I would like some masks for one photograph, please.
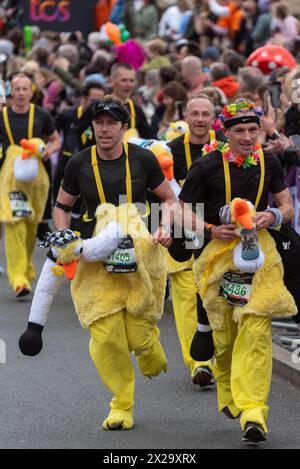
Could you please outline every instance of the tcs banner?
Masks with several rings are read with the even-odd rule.
[[[94,22],[95,6],[98,0],[23,0],[24,15],[23,24],[26,25],[37,25],[43,30],[49,30],[65,32],[70,32],[79,30],[86,34],[94,30]]]

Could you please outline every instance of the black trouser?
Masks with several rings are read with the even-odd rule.
[[[43,162],[44,166],[49,177],[50,184],[46,206],[44,211],[43,220],[51,220],[52,218],[52,181],[51,166],[51,162],[49,158],[48,160]]]

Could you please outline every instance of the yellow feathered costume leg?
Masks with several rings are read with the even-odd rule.
[[[135,382],[134,369],[128,351],[128,344],[125,327],[124,312],[120,312],[111,316],[100,319],[91,325],[89,328],[91,336],[90,345],[90,355],[104,384],[113,394],[113,398],[110,405],[111,411],[108,417],[103,423],[103,428],[110,429],[121,427],[124,429],[129,429],[133,427],[133,420],[134,388]]]
[[[172,289],[172,299],[175,321],[183,358],[185,364],[189,369],[192,377],[193,377],[198,367],[206,366],[212,370],[212,365],[211,360],[204,362],[195,361],[190,354],[190,346],[196,330],[197,324],[197,301],[194,275],[192,270],[182,270],[184,271],[175,272],[170,275]]]
[[[14,290],[23,285],[30,290],[30,283],[35,277],[35,270],[32,261],[32,254],[35,246],[37,225],[31,224],[24,220],[16,223],[7,223],[5,231],[5,250],[7,262],[7,272],[9,283]]]
[[[90,353],[92,359],[105,386],[111,391],[114,396],[110,404],[111,408],[109,415],[103,422],[103,428],[108,429],[120,428],[129,430],[133,425],[134,385],[135,381],[133,365],[130,358],[129,351],[134,352],[137,357],[139,369],[146,377],[157,376],[162,370],[166,371],[167,363],[163,349],[158,339],[159,331],[154,322],[141,318],[135,317],[125,312],[121,312],[99,320],[92,324],[89,329],[91,334]]]
[[[136,317],[127,313],[125,316],[125,325],[129,351],[134,352],[137,358],[138,365],[139,369],[143,375],[151,378],[158,375],[163,371],[167,371],[167,362],[165,354],[159,340],[160,331],[155,322],[141,317]]]

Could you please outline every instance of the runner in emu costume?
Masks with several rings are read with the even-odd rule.
[[[134,426],[133,413],[135,376],[129,353],[134,351],[140,371],[147,377],[156,376],[167,367],[166,357],[159,340],[159,330],[156,324],[163,310],[166,275],[166,260],[159,243],[167,248],[171,242],[171,236],[161,227],[151,236],[135,204],[142,201],[145,206],[147,187],[169,206],[175,199],[156,158],[150,151],[142,149],[132,144],[122,143],[127,128],[128,114],[120,102],[108,96],[94,105],[93,122],[96,145],[72,157],[66,167],[63,185],[56,203],[55,220],[57,228],[66,230],[68,222],[67,215],[80,192],[87,208],[87,213],[80,222],[83,242],[68,234],[66,238],[71,238],[71,248],[67,246],[67,252],[60,251],[55,244],[66,236],[57,234],[48,238],[49,244],[54,245],[54,253],[65,267],[78,259],[77,268],[71,286],[71,290],[75,308],[82,326],[88,328],[91,336],[90,355],[103,382],[113,395],[108,416],[103,423],[103,429],[130,429]],[[27,329],[18,342],[23,353],[33,355],[39,352],[44,319],[37,309],[41,307],[34,300]],[[90,262],[86,249],[93,251],[93,246],[86,245],[98,237],[100,254]],[[44,266],[43,279],[48,271],[53,281],[53,254]],[[110,223],[116,223],[113,234],[107,232]],[[51,281],[53,289],[50,300],[55,294],[56,282]],[[120,196],[126,195],[126,202],[120,203]],[[110,246],[110,252],[104,253],[107,242]],[[162,223],[166,215],[163,208]],[[41,298],[42,288],[37,288]],[[50,309],[46,303],[44,311]],[[30,349],[34,342],[34,350]]]
[[[293,316],[297,311],[295,302],[283,283],[283,267],[275,243],[266,228],[276,228],[293,217],[293,209],[289,193],[284,182],[280,163],[273,154],[264,154],[257,142],[261,112],[254,104],[245,100],[240,100],[225,107],[221,117],[229,144],[216,143],[213,148],[206,147],[203,157],[193,163],[179,198],[184,203],[205,203],[205,230],[206,244],[194,266],[195,278],[198,284],[201,304],[198,330],[191,347],[192,356],[199,359],[198,346],[203,348],[203,335],[207,337],[209,345],[212,334],[215,351],[214,374],[217,380],[219,409],[232,419],[240,415],[244,441],[258,442],[265,440],[267,431],[266,420],[268,412],[267,399],[272,375],[272,341],[271,318],[277,315]],[[255,221],[258,239],[266,261],[251,276],[237,268],[234,261],[233,252],[239,241],[236,234],[236,224],[220,222],[218,212],[236,196],[251,201],[257,211]],[[279,209],[267,209],[268,191],[274,194]],[[210,347],[208,355],[212,354],[214,347]],[[243,297],[236,302],[235,296]]]

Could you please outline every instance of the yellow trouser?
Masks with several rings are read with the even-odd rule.
[[[32,257],[36,241],[37,231],[37,225],[33,223],[28,223],[22,220],[22,221],[14,223],[7,223],[5,230],[5,251],[7,263],[7,273],[9,282],[14,291],[17,287],[24,286],[30,288],[30,284],[35,278],[35,269],[33,264]]]
[[[138,366],[142,374],[146,376],[157,376],[162,370],[166,370],[167,364],[165,355],[159,340],[159,330],[155,323],[144,318],[131,315],[126,312],[121,312],[98,320],[89,327],[91,336],[90,345],[90,355],[104,384],[112,393],[114,397],[111,401],[111,409],[130,410],[134,403],[134,388],[135,380],[134,371],[129,352],[134,352],[137,357]]]
[[[180,342],[184,363],[190,370],[192,377],[197,367],[204,366],[212,367],[211,361],[203,362],[198,362],[192,359],[190,355],[190,346],[197,328],[197,301],[194,274],[192,270],[187,270],[175,273],[170,275],[171,281],[172,298],[175,320],[178,336]]]
[[[263,429],[267,432],[266,421],[269,408],[266,404],[270,387],[272,374],[272,339],[271,318],[250,315],[245,317],[240,327],[232,321],[232,311],[226,317],[227,326],[225,330],[213,332],[215,351],[215,358],[214,375],[217,381],[219,411],[228,406],[232,414],[236,416],[241,412],[241,425],[244,430],[246,422],[251,421],[262,425]]]

